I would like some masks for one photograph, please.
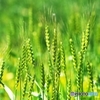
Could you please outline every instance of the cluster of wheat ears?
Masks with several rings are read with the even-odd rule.
[[[86,71],[89,82],[88,83],[88,91],[86,92],[94,92],[94,91],[98,92],[98,88],[93,88],[97,86],[95,86],[93,76],[93,67],[88,59],[88,61],[86,61],[85,56],[86,58],[85,54],[86,54],[89,42],[90,28],[90,23],[91,25],[90,19],[87,23],[86,29],[85,30],[82,34],[81,44],[81,48],[77,54],[76,49],[74,43],[73,38],[69,38],[70,54],[71,52],[73,72],[71,73],[75,78],[75,83],[73,83],[71,75],[70,76],[67,74],[68,70],[66,60],[65,48],[64,50],[62,41],[58,40],[57,36],[57,34],[58,36],[56,27],[54,28],[53,37],[51,40],[50,34],[51,34],[49,30],[49,25],[46,24],[45,27],[45,40],[47,48],[48,55],[46,60],[48,63],[47,65],[43,64],[46,62],[42,61],[40,64],[38,72],[35,66],[36,66],[36,60],[35,60],[33,48],[34,48],[31,44],[31,43],[30,39],[25,40],[25,41],[22,48],[22,54],[19,60],[19,64],[16,73],[15,85],[14,90],[16,90],[12,92],[8,85],[7,87],[5,82],[4,84],[2,78],[3,77],[3,73],[5,68],[5,62],[4,60],[0,69],[0,83],[4,88],[8,95],[11,100],[56,100],[99,100],[100,98],[99,94],[98,96],[71,96],[70,94],[73,90],[72,88],[74,84],[76,88],[75,92],[84,92],[84,86],[83,88],[84,78],[84,69],[88,70]],[[38,74],[40,76],[38,80],[37,78]],[[63,79],[62,76],[62,72],[63,74]],[[46,70],[47,68],[48,70],[48,71]]]

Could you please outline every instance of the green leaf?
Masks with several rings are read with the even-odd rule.
[[[10,99],[11,100],[15,100],[15,95],[14,94],[8,86],[1,82],[0,82],[2,85],[4,89],[8,95]]]
[[[31,92],[31,96],[32,95],[36,97],[39,97],[40,95],[40,93],[36,92]]]

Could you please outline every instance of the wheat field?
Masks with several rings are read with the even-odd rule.
[[[69,0],[71,1],[65,0],[62,1],[58,0],[52,1],[42,0],[22,0],[24,1],[18,0],[1,0],[0,3],[0,100],[100,100],[100,41],[100,9],[99,4],[100,6],[99,0]]]

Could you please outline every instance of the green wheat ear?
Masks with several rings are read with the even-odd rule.
[[[49,72],[50,78],[52,81],[53,77],[53,70],[52,66],[53,68],[52,63],[50,58],[50,56],[48,60]]]
[[[16,73],[16,75],[15,86],[16,91],[20,80],[21,74],[21,60],[19,58],[19,63]]]
[[[55,91],[55,86],[54,84],[52,92],[52,96],[51,100],[55,100],[56,90]]]
[[[81,49],[84,53],[85,51],[85,32],[83,32],[82,35],[81,45]]]
[[[90,82],[89,81],[90,85],[90,91],[93,91],[93,75],[92,64],[88,62],[87,63],[87,69]]]
[[[27,56],[26,57],[27,54],[25,45],[23,45],[22,50],[22,54],[19,60],[18,68],[17,69],[16,74],[15,87],[15,91],[17,96],[17,89],[20,81],[20,86],[21,84],[21,80],[23,77],[23,73],[25,70],[25,73],[28,73],[28,68],[26,63],[27,61],[26,62]],[[21,89],[21,86],[20,87]]]
[[[57,49],[57,34],[55,30],[54,31],[54,36],[52,44],[52,64],[54,67],[56,63],[56,59]]]
[[[81,48],[82,51],[84,54],[87,49],[89,42],[90,29],[90,20],[87,24],[86,30],[84,31],[82,35]]]
[[[49,89],[51,80],[50,79],[49,75],[47,75],[46,80],[46,91],[48,100],[50,100]]]
[[[79,92],[82,88],[82,92],[83,90],[83,85],[82,87],[83,81],[83,60],[85,52],[87,49],[89,41],[90,27],[90,21],[89,21],[86,28],[85,32],[83,32],[82,37],[81,49],[79,53],[79,59],[77,71],[77,88]]]
[[[23,87],[22,91],[23,89],[22,94],[22,99],[24,100],[25,98],[26,92],[28,81],[28,74],[25,75],[24,83],[22,89]]]
[[[74,46],[73,40],[72,39],[68,40],[70,41],[70,46],[71,52],[73,59],[73,65],[76,72],[77,70],[77,63],[76,52]]]
[[[71,98],[70,94],[71,92],[71,81],[72,80],[68,79],[67,86],[67,100],[70,100]]]
[[[60,79],[61,65],[61,52],[59,48],[58,47],[56,54],[57,52],[56,56],[56,60],[54,68],[55,66],[55,70],[53,74],[53,81],[52,79],[53,83],[52,85],[53,85],[52,97],[52,100],[59,100],[60,98],[59,88],[60,84],[59,81],[60,83],[59,79]]]
[[[51,68],[52,76],[53,76],[52,79],[55,80],[53,79],[55,75],[53,74],[55,74],[56,66],[56,62],[57,50],[57,34],[54,30],[54,35],[52,43],[52,47],[51,56],[51,61],[49,60],[51,63],[52,61],[52,70]]]
[[[60,46],[61,58],[61,66],[63,69],[65,75],[66,77],[66,64],[65,57],[65,53],[64,49],[62,45],[62,42],[60,42]]]
[[[90,20],[87,25],[86,32],[86,34],[85,45],[86,50],[89,42],[90,29]]]
[[[60,83],[59,82],[61,70],[61,52],[59,48],[58,48],[57,52],[56,61],[56,66],[55,79],[55,83],[56,95],[56,100],[59,100],[60,97],[59,92],[59,85]]]
[[[30,100],[31,95],[34,83],[35,76],[33,76],[30,83],[28,96],[28,100]]]
[[[53,84],[52,96],[51,100],[59,100],[59,81],[57,72],[54,73],[53,83],[52,86]]]
[[[30,42],[30,40],[29,38],[26,42],[26,49],[27,57],[27,61],[31,63],[34,69],[35,64],[35,60],[33,50],[32,46]]]
[[[57,51],[56,62],[56,68],[58,79],[60,77],[61,67],[61,53],[59,47]]]
[[[44,99],[44,95],[45,87],[45,76],[44,65],[42,63],[41,68],[41,86],[43,95],[43,99]]]
[[[49,33],[48,26],[45,26],[45,36],[46,44],[48,52],[50,52],[50,37]]]
[[[2,78],[4,70],[5,62],[3,62],[1,67],[0,70],[0,84],[2,82]]]

